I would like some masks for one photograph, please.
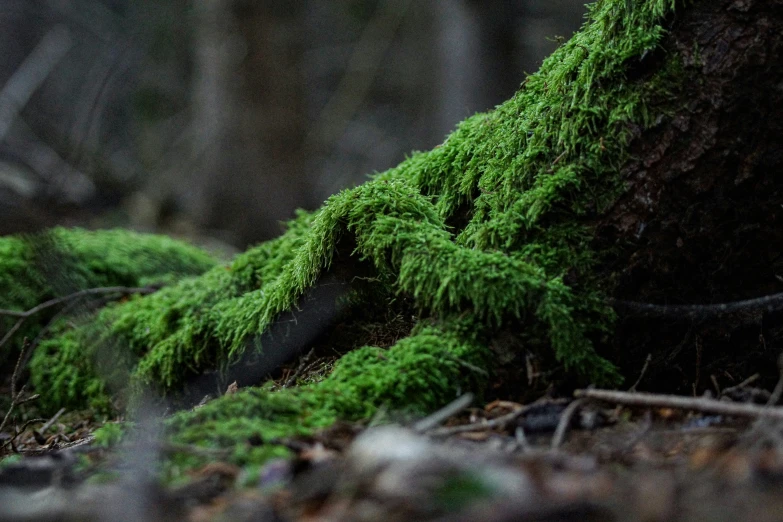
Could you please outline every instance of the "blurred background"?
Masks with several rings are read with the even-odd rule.
[[[582,24],[583,0],[4,0],[0,5],[0,211],[0,234],[34,231],[47,226],[126,227],[190,238],[203,244],[211,240],[237,250],[281,233],[280,222],[291,217],[295,208],[315,209],[332,193],[362,182],[368,174],[394,166],[413,150],[426,150],[438,144],[466,116],[490,109],[511,96],[528,73],[535,72],[543,58]]]

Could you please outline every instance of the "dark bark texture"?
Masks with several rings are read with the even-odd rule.
[[[673,306],[635,314],[628,306],[619,306],[615,346],[626,369],[640,368],[647,353],[655,354],[648,376],[658,388],[697,392],[712,387],[712,374],[723,387],[760,370],[765,378],[776,380],[778,372],[774,362],[783,347],[783,306],[746,307],[729,314],[682,314],[675,306],[685,304],[712,304],[749,299],[783,292],[783,102],[783,2],[766,0],[699,1],[672,23],[672,30],[663,49],[641,61],[634,73],[644,77],[667,55],[678,53],[685,64],[701,69],[691,85],[685,85],[683,104],[672,118],[638,135],[632,146],[633,158],[622,170],[629,189],[601,221],[599,243],[619,245],[619,253],[606,267],[616,285],[615,298],[622,300]]]

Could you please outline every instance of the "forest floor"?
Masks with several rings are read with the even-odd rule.
[[[740,384],[697,398],[587,389],[576,393],[580,398],[543,398],[528,405],[498,400],[476,408],[467,395],[430,416],[412,423],[390,424],[376,419],[373,426],[341,423],[313,436],[261,442],[288,447],[294,457],[268,462],[250,478],[249,471],[224,461],[218,451],[209,464],[190,473],[182,484],[162,486],[150,471],[167,451],[206,451],[127,437],[125,442],[108,449],[96,443],[91,433],[103,423],[85,413],[69,412],[25,426],[8,426],[0,436],[6,458],[0,469],[0,520],[189,520],[334,521],[417,520],[455,521],[670,520],[781,520],[783,516],[783,408],[775,406],[783,389],[783,381],[771,392],[753,387],[753,377]]]

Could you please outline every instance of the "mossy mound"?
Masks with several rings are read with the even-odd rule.
[[[659,54],[666,16],[675,10],[670,0],[602,0],[592,6],[584,28],[546,60],[538,73],[528,77],[514,97],[490,113],[471,116],[435,150],[415,155],[362,185],[333,196],[316,213],[301,213],[282,236],[239,255],[228,267],[216,267],[199,278],[180,282],[151,295],[106,308],[89,324],[77,329],[63,329],[39,348],[32,365],[36,388],[53,407],[66,404],[108,405],[105,383],[110,380],[119,389],[156,389],[165,394],[176,393],[189,378],[217,368],[224,369],[251,351],[264,357],[262,337],[282,314],[296,309],[305,295],[330,269],[336,251],[350,245],[352,258],[372,267],[373,299],[403,297],[411,301],[419,325],[387,351],[360,345],[339,360],[331,374],[318,383],[279,392],[258,389],[227,396],[193,412],[177,414],[168,424],[175,440],[215,447],[235,444],[237,462],[247,463],[262,458],[247,440],[313,430],[338,418],[358,419],[370,417],[382,404],[396,410],[427,411],[466,391],[481,392],[492,363],[487,346],[501,329],[515,328],[519,344],[528,350],[548,350],[567,371],[595,384],[620,381],[614,366],[596,352],[593,342],[612,329],[613,314],[604,297],[612,289],[593,274],[603,255],[592,247],[594,221],[623,191],[619,170],[626,160],[633,129],[647,128],[666,115],[683,72],[677,58]],[[94,362],[104,359],[107,345],[125,364],[130,376],[108,372]],[[628,74],[656,52],[661,59],[631,80]]]
[[[91,231],[80,229],[55,228],[42,233],[24,236],[0,237],[0,309],[22,312],[51,299],[66,296],[85,289],[116,286],[135,287],[170,284],[186,276],[199,275],[217,264],[213,258],[196,247],[162,236],[142,234],[121,230]],[[19,331],[0,351],[0,368],[14,363],[24,336],[32,340],[42,328],[61,308],[52,308],[27,318]],[[0,332],[8,332],[19,318],[11,316],[0,316]],[[73,313],[86,305],[83,299],[64,303]]]
[[[249,388],[232,395],[224,396],[192,411],[177,414],[168,421],[167,427],[175,443],[193,444],[210,449],[231,448],[230,460],[240,465],[253,464],[285,452],[284,447],[264,444],[271,439],[311,433],[317,429],[326,427],[340,419],[366,419],[375,415],[378,405],[387,405],[416,414],[423,414],[451,400],[461,390],[477,390],[486,385],[486,375],[478,369],[488,364],[489,352],[483,339],[478,338],[472,325],[463,319],[448,322],[453,326],[435,325],[419,325],[410,335],[387,350],[371,347],[360,348],[345,355],[337,362],[332,373],[322,381],[304,386],[271,391],[267,388]],[[176,476],[178,466],[190,467],[202,464],[205,457],[183,454],[173,461],[169,472]]]

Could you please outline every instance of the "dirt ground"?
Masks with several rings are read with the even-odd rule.
[[[499,400],[479,407],[466,395],[433,415],[412,423],[367,425],[339,424],[312,437],[264,441],[289,448],[295,457],[268,462],[259,470],[243,469],[222,461],[218,453],[210,464],[189,474],[187,482],[164,488],[150,472],[165,452],[198,450],[130,440],[108,450],[96,444],[90,434],[99,424],[76,413],[65,413],[39,431],[17,426],[1,434],[5,453],[15,453],[0,469],[0,520],[164,520],[363,521],[378,520],[489,521],[642,520],[646,521],[737,520],[783,520],[783,408],[774,406],[781,393],[754,388],[752,380],[699,398],[583,389],[578,399],[545,397],[526,405]]]

